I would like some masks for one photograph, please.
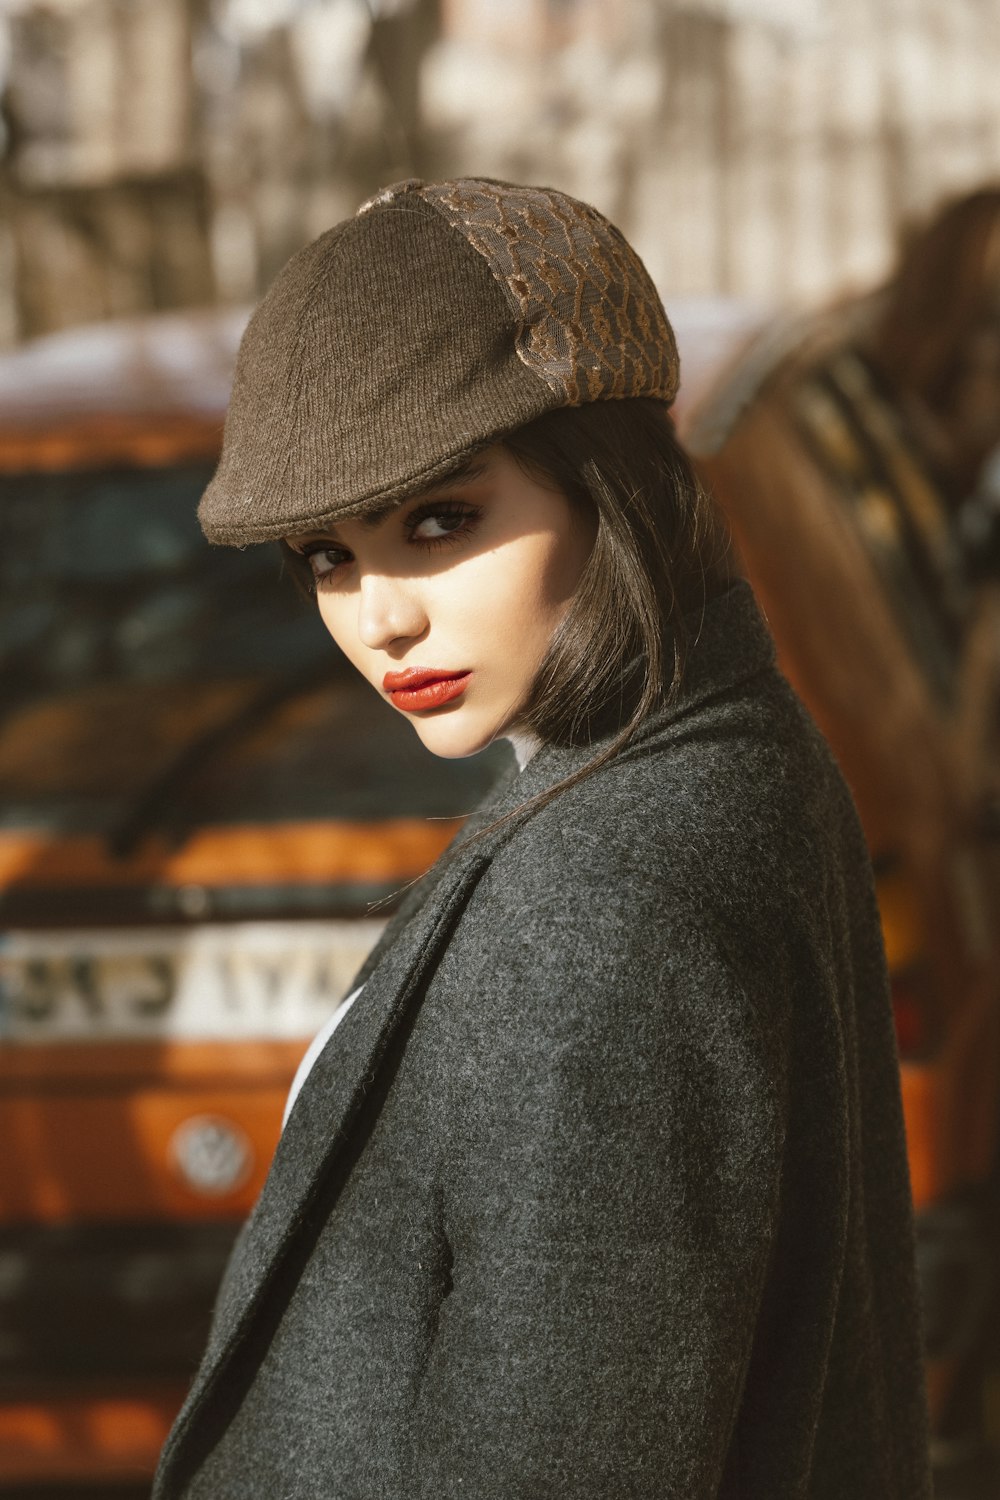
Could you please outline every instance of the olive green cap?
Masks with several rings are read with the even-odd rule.
[[[619,231],[593,208],[555,190],[471,178],[431,184],[411,179],[385,189],[290,260],[259,303],[240,345],[219,467],[198,508],[203,531],[212,542],[241,545],[310,530],[402,500],[460,466],[481,447],[553,409],[600,400],[649,397],[669,403],[677,392],[678,358],[673,334],[649,274]]]

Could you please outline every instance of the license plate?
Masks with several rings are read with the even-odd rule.
[[[97,1041],[167,1039],[297,1039],[312,1035],[327,1021],[384,926],[381,921],[344,921],[217,924],[181,929],[11,931],[0,935],[0,1040],[14,1042]]]

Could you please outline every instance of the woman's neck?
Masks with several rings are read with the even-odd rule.
[[[508,732],[505,736],[511,744],[517,761],[519,771],[523,771],[528,762],[541,746],[542,742],[537,736],[528,731]]]

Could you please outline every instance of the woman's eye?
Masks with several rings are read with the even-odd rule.
[[[407,520],[407,529],[410,539],[418,542],[433,543],[450,539],[456,540],[470,531],[481,512],[476,508],[464,506],[449,506],[415,512]]]
[[[343,562],[348,560],[349,556],[343,549],[331,546],[316,548],[310,551],[306,555],[314,579],[320,579],[329,575]]]

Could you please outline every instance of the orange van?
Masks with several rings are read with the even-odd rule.
[[[489,756],[452,765],[435,759],[341,659],[316,617],[283,577],[277,549],[211,549],[199,535],[194,506],[217,457],[240,316],[179,316],[52,336],[0,360],[0,1164],[0,1485],[146,1481],[200,1354],[216,1285],[235,1230],[263,1184],[294,1068],[371,945],[393,895],[432,861],[496,773]]]

